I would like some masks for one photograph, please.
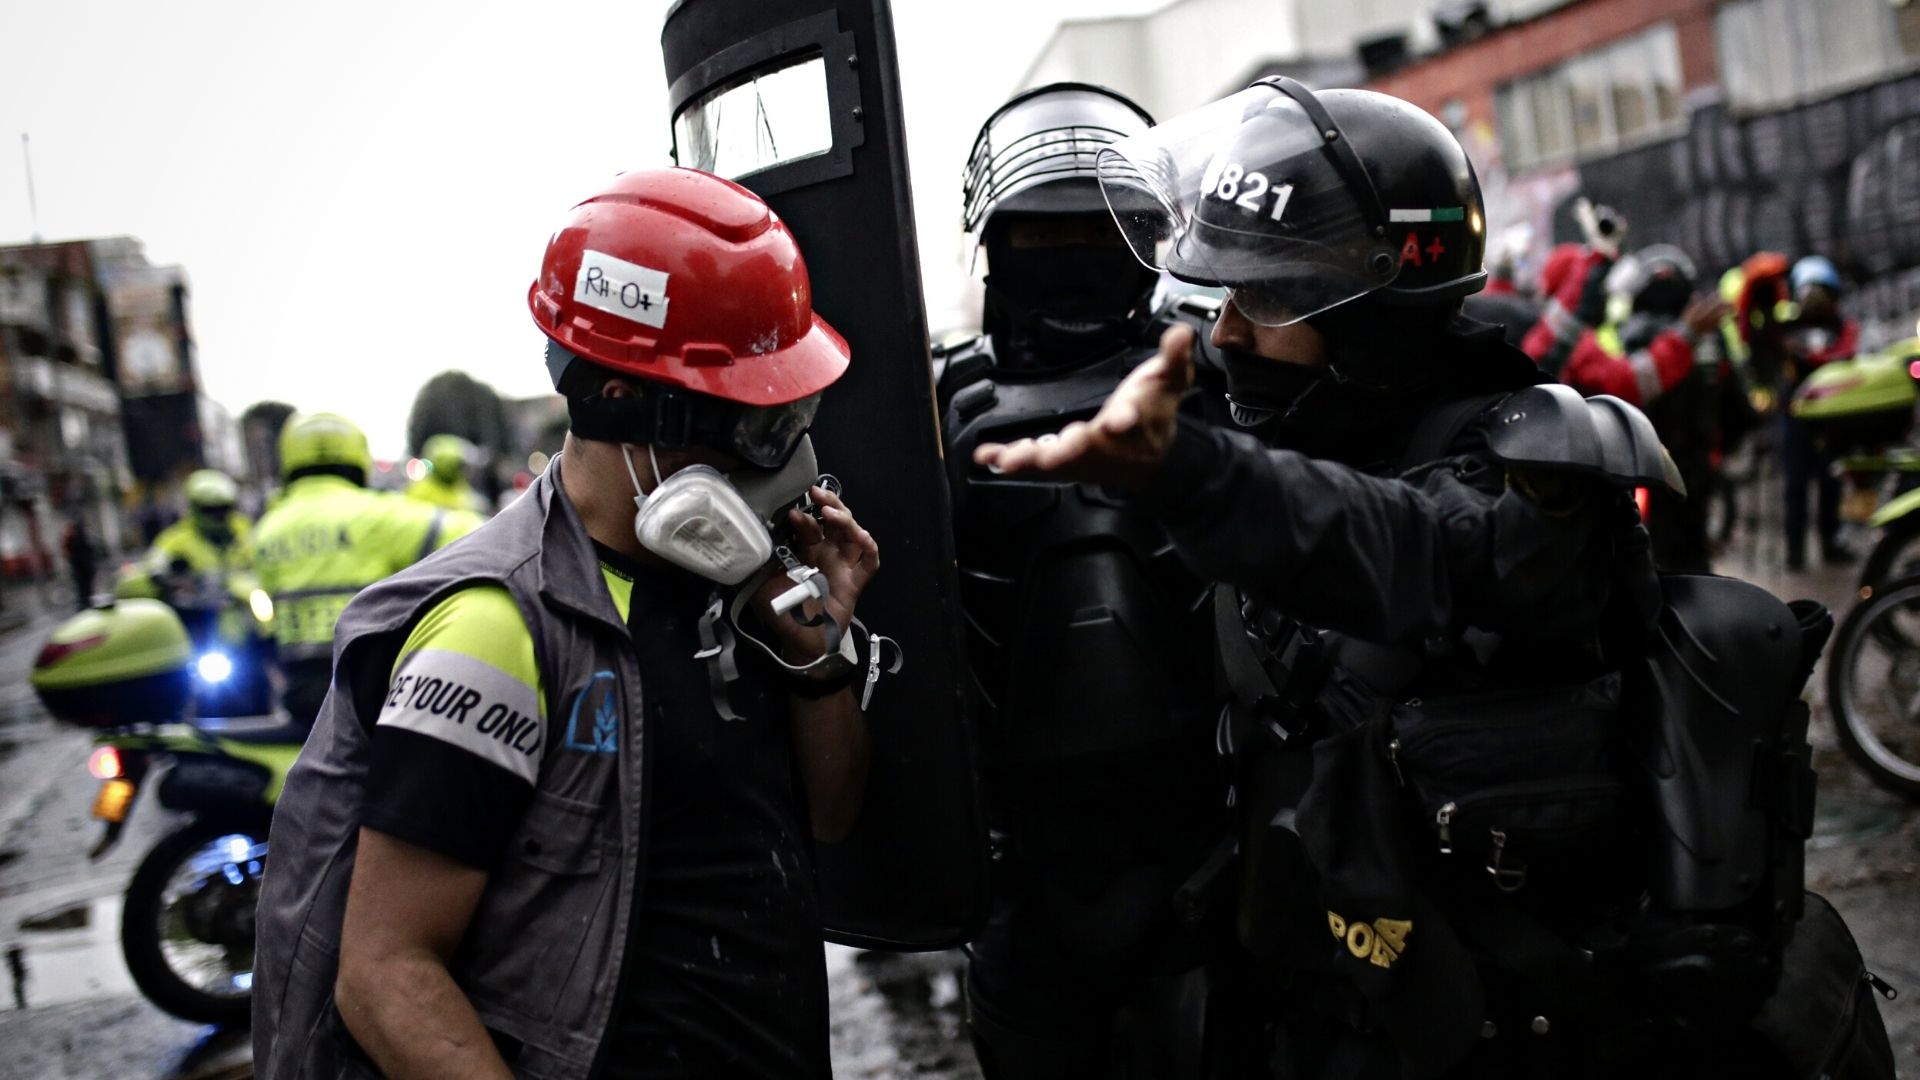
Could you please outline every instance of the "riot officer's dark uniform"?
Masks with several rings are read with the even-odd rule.
[[[1798,855],[1812,807],[1800,691],[1831,622],[1817,605],[1788,606],[1743,582],[1656,576],[1630,489],[1685,487],[1645,417],[1626,403],[1551,384],[1494,329],[1458,317],[1461,298],[1482,286],[1483,207],[1471,163],[1442,124],[1405,102],[1368,91],[1314,92],[1277,78],[1119,143],[1100,155],[1104,192],[1136,255],[1184,280],[1231,290],[1213,337],[1226,372],[1235,433],[1182,420],[1148,473],[1122,447],[1076,431],[1060,470],[1105,454],[1194,571],[1215,581],[1221,657],[1235,697],[1218,737],[1231,756],[1239,847],[1238,936],[1257,972],[1270,1069],[1283,1078],[1652,1075],[1693,1047],[1736,1057],[1746,1044],[1678,1039],[1676,1018],[1719,1033],[1740,1027],[1781,975],[1781,944],[1801,910]],[[980,459],[1019,476],[1041,459],[1032,444],[985,448]]]
[[[995,913],[970,950],[969,1011],[972,1036],[986,1074],[991,1078],[1113,1076],[1114,1015],[1163,977],[1168,984],[1197,964],[1195,926],[1176,915],[1174,897],[1215,849],[1224,828],[1224,782],[1213,750],[1216,693],[1206,586],[1181,567],[1156,521],[1095,486],[997,478],[968,464],[976,444],[1048,429],[1091,413],[1131,367],[1150,355],[1167,319],[1193,315],[1151,308],[1158,275],[1135,260],[1114,227],[1093,174],[1097,149],[1152,122],[1138,106],[1102,88],[1062,83],[1021,94],[983,125],[965,175],[965,223],[987,255],[983,336],[937,352],[972,688],[986,719],[985,767],[997,840]],[[1198,1025],[1148,1020],[1149,1039],[1164,1039]],[[1145,1055],[1184,1075],[1178,1049],[1162,1045]]]

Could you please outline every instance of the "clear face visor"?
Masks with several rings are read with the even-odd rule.
[[[1192,283],[1229,288],[1236,307],[1254,323],[1271,326],[1287,325],[1392,284],[1400,267],[1369,179],[1329,119],[1317,123],[1303,104],[1274,85],[1260,84],[1103,149],[1097,162],[1102,192],[1129,246],[1142,263]]]

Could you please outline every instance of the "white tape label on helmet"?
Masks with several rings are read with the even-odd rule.
[[[669,275],[589,248],[583,252],[573,297],[576,302],[655,329],[663,327],[667,317]]]

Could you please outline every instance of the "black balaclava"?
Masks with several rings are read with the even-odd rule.
[[[1002,223],[989,222],[985,239],[990,270],[985,282],[983,327],[992,339],[997,365],[1017,372],[1067,369],[1102,359],[1136,342],[1150,315],[1149,304],[1158,274],[1140,264],[1124,245],[1067,244],[1014,248]]]
[[[1518,388],[1541,380],[1535,365],[1504,344],[1499,329],[1459,317],[1454,307],[1411,308],[1380,304],[1363,298],[1309,318],[1308,322],[1324,336],[1329,363],[1321,368],[1273,360],[1231,348],[1221,348],[1236,423],[1271,445],[1361,467],[1396,460],[1420,418],[1437,402],[1453,396]]]

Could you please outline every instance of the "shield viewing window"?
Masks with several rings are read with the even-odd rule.
[[[747,75],[744,79],[702,94],[676,115],[674,123],[675,151],[680,164],[736,180],[771,167],[819,155],[832,150],[833,138],[825,60],[816,52]]]

